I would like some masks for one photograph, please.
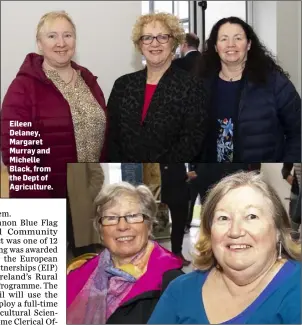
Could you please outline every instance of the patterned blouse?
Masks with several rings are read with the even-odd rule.
[[[61,78],[56,70],[44,70],[47,77],[52,81],[62,94],[69,104],[71,112],[74,129],[78,162],[99,162],[101,152],[104,142],[106,122],[106,117],[103,109],[101,109],[99,104],[92,94],[89,88],[81,76],[80,71],[76,71],[77,77],[74,88],[72,84],[66,84]]]

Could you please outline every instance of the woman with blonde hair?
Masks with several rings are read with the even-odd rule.
[[[178,18],[172,14],[164,13],[141,15],[133,27],[132,40],[135,46],[146,59],[146,68],[142,70],[122,76],[115,81],[108,103],[109,134],[108,136],[109,160],[113,162],[188,162],[195,160],[201,151],[206,125],[205,97],[202,83],[181,69],[171,65],[174,53],[178,45],[184,41],[184,31]]]
[[[275,190],[263,180],[262,175],[251,172],[241,172],[226,177],[219,182],[209,193],[203,208],[199,239],[197,243],[194,264],[197,270],[189,274],[183,275],[171,283],[161,298],[149,321],[150,324],[168,323],[215,324],[295,324],[301,323],[301,244],[292,240],[289,218]]]
[[[76,27],[69,15],[63,11],[56,11],[43,14],[37,27],[36,40],[40,54],[28,53],[20,69],[8,90],[3,101],[1,121],[2,155],[4,164],[8,166],[14,165],[21,171],[30,175],[31,179],[10,183],[10,197],[41,197],[45,198],[66,197],[66,164],[80,162],[98,162],[104,158],[106,120],[105,111],[105,102],[103,93],[97,82],[97,78],[87,69],[72,61],[76,48]],[[10,132],[16,132],[20,135],[10,137]]]

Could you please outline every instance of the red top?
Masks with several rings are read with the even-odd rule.
[[[146,116],[151,100],[156,89],[157,85],[150,84],[146,84],[145,97],[143,109],[142,116],[142,122],[143,122]]]

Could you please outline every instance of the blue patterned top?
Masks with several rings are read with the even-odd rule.
[[[234,145],[233,141],[234,135],[234,118],[237,111],[238,100],[238,96],[240,89],[240,81],[230,82],[225,81],[219,78],[217,84],[217,88],[215,92],[215,96],[213,100],[213,107],[216,112],[218,126],[217,149],[217,162],[232,162],[233,160]]]

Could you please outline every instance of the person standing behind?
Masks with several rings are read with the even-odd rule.
[[[160,176],[161,178],[160,172],[160,168],[159,163],[143,163],[143,183],[149,187],[155,198],[157,201],[157,197],[160,192],[161,181]]]
[[[189,195],[188,181],[191,177],[187,173],[186,168],[184,163],[173,163],[171,164],[160,164],[161,178],[161,202],[167,204],[170,211],[172,221],[171,242],[172,252],[176,255],[182,258],[184,266],[188,266],[191,263],[183,257],[182,251],[182,247],[188,213],[190,196]]]
[[[16,150],[27,149],[18,156],[24,160],[40,159],[37,168],[46,167],[52,169],[48,176],[47,184],[53,187],[52,191],[25,190],[15,191],[10,189],[10,197],[15,198],[66,198],[66,163],[79,162],[98,162],[105,159],[105,132],[106,128],[105,99],[96,77],[87,69],[72,61],[76,48],[76,28],[71,18],[63,11],[55,11],[44,14],[37,25],[36,41],[41,55],[34,53],[28,53],[16,77],[8,89],[3,101],[1,116],[1,146],[3,162],[7,166],[12,165],[10,157],[16,156],[10,152],[13,146]],[[43,145],[10,145],[10,130],[20,130],[20,128],[11,126],[11,122],[27,123],[27,127],[22,127],[22,131],[38,132],[40,137],[18,137],[18,140],[41,140]],[[17,167],[33,169],[35,163],[18,163]],[[47,154],[38,154],[36,149],[46,149],[51,152]],[[33,185],[31,181],[14,182],[19,185]],[[39,177],[45,173],[33,171],[30,176]],[[45,184],[37,179],[36,184]]]
[[[289,207],[289,215],[291,219],[293,229],[296,231],[301,223],[301,215],[297,214],[297,207],[299,203],[299,195],[301,191],[301,163],[284,163],[281,171],[283,177],[291,186],[290,200]],[[292,171],[293,169],[293,173],[291,173]]]
[[[93,203],[96,197],[103,187],[104,181],[104,173],[100,163],[72,163],[67,165],[67,188],[68,192],[67,197],[67,238],[74,257],[87,253],[95,253],[97,245],[101,243],[98,235],[93,226],[93,221],[95,214]]]
[[[205,104],[205,93],[202,83],[198,78],[191,76],[185,71],[171,65],[173,55],[178,45],[182,43],[184,38],[184,31],[179,20],[176,16],[165,13],[143,15],[139,17],[133,29],[132,39],[135,46],[146,57],[146,68],[137,72],[131,73],[118,78],[115,82],[107,104],[109,124],[108,144],[109,156],[109,162],[189,162],[199,155],[203,145],[203,141],[207,126],[207,114]]]
[[[185,38],[185,42],[181,45],[180,46],[180,50],[182,57],[177,59],[173,60],[172,64],[177,66],[189,72],[193,72],[195,70],[196,66],[196,60],[201,57],[201,54],[198,49],[200,44],[200,41],[197,35],[193,33],[186,33]]]
[[[203,154],[202,162],[296,162],[301,160],[301,98],[287,75],[260,41],[251,26],[239,18],[235,17],[228,17],[220,20],[214,25],[203,50],[199,63],[198,74],[203,80],[208,93],[211,116],[206,141],[207,146]]]

